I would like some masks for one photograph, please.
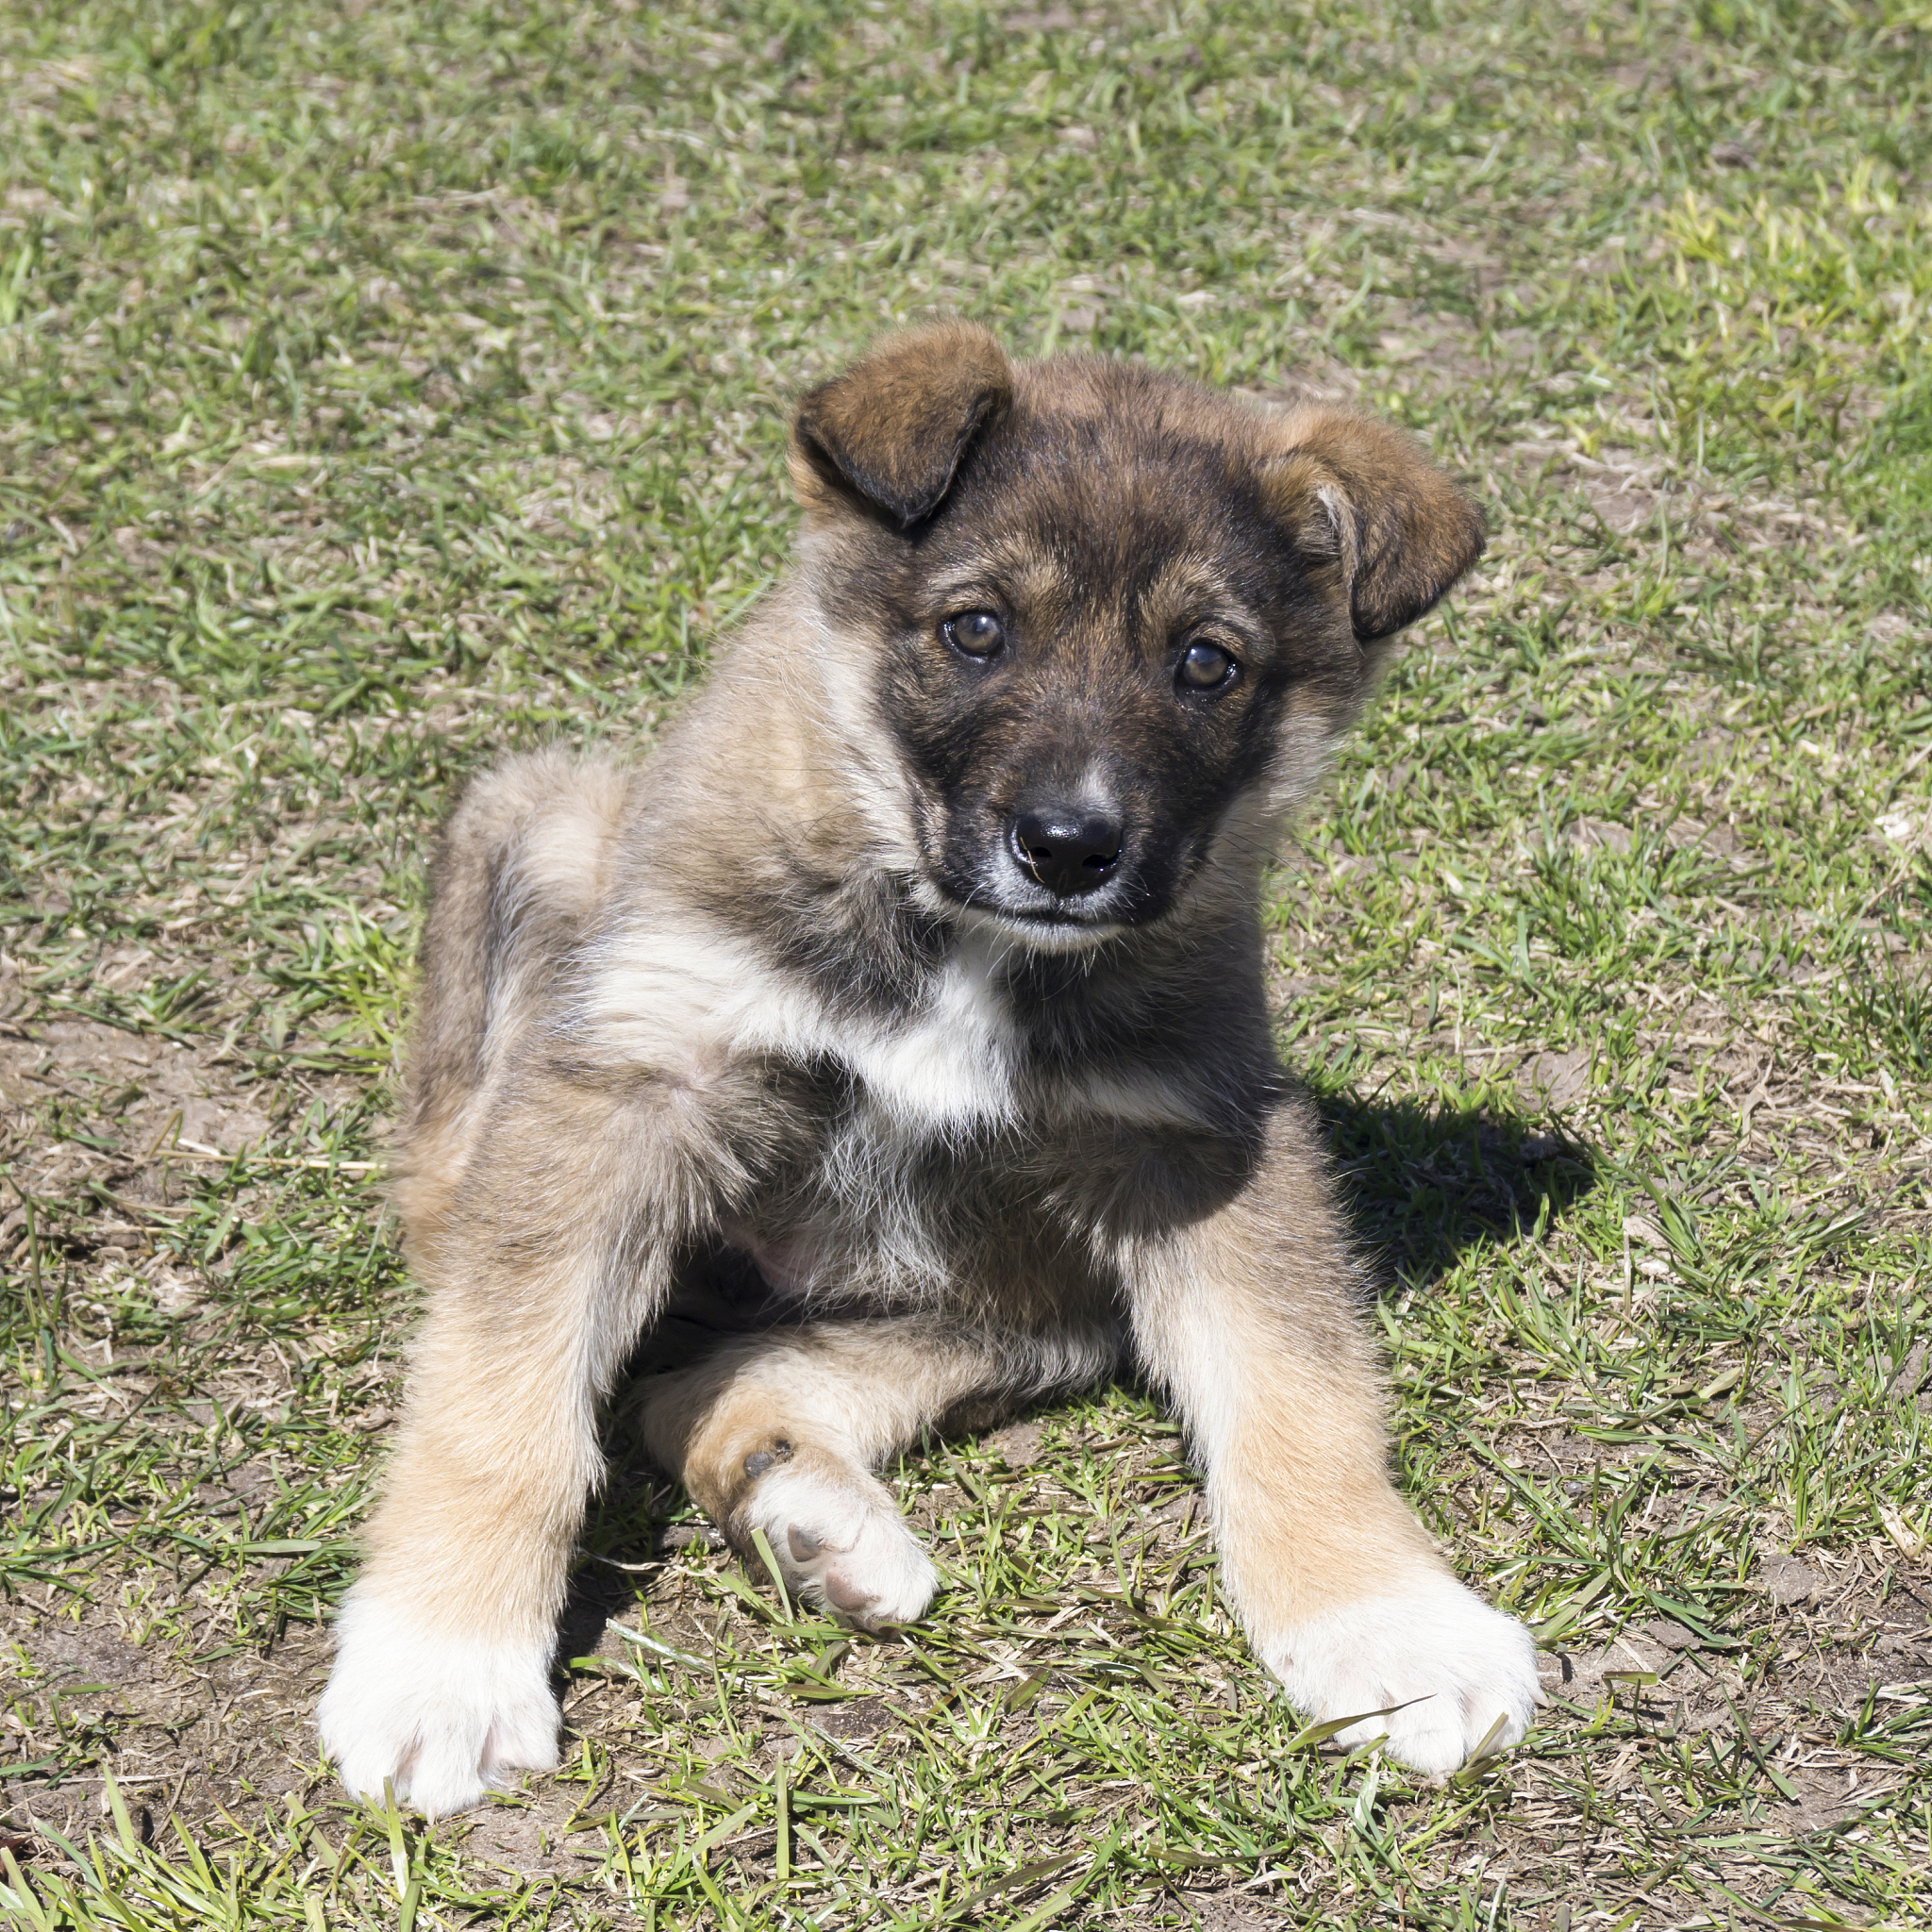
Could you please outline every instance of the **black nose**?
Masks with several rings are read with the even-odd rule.
[[[1061,804],[1049,804],[1021,811],[1013,821],[1011,836],[1014,850],[1023,867],[1058,897],[1071,897],[1096,890],[1112,875],[1122,852],[1123,829],[1119,820],[1105,810]]]

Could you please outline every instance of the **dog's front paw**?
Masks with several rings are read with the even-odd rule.
[[[337,1624],[337,1658],[317,1714],[322,1741],[349,1794],[381,1800],[385,1779],[391,1779],[396,1798],[434,1819],[470,1807],[514,1771],[546,1771],[558,1766],[558,1710],[549,1684],[549,1643],[491,1642],[426,1631],[382,1603],[352,1594]]]
[[[914,1622],[924,1614],[938,1585],[937,1573],[880,1482],[861,1470],[835,1472],[801,1458],[763,1475],[742,1515],[746,1526],[763,1529],[789,1588],[864,1626]]]
[[[1312,1724],[1361,1714],[1363,1721],[1338,1733],[1335,1742],[1352,1749],[1386,1735],[1389,1753],[1420,1773],[1452,1772],[1486,1742],[1491,1751],[1514,1744],[1526,1734],[1540,1698],[1535,1643],[1528,1630],[1443,1574],[1431,1571],[1403,1591],[1349,1602],[1302,1624],[1264,1648],[1265,1660]]]

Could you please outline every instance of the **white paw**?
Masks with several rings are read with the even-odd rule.
[[[1520,1741],[1529,1727],[1540,1699],[1535,1641],[1521,1623],[1494,1609],[1445,1574],[1430,1573],[1401,1592],[1357,1600],[1303,1624],[1266,1647],[1264,1658],[1311,1724],[1362,1714],[1365,1720],[1338,1733],[1334,1742],[1351,1750],[1385,1735],[1390,1754],[1419,1772],[1441,1774],[1457,1769],[1482,1744],[1494,1751]]]
[[[914,1622],[924,1614],[938,1585],[937,1572],[898,1512],[885,1486],[857,1471],[836,1476],[799,1461],[775,1467],[760,1477],[741,1516],[746,1529],[762,1528],[791,1590],[864,1626]]]
[[[491,1643],[425,1631],[384,1604],[352,1593],[336,1624],[337,1658],[317,1714],[322,1741],[349,1794],[381,1801],[385,1777],[392,1781],[396,1798],[434,1819],[472,1806],[513,1770],[542,1771],[557,1767],[558,1711],[549,1682],[550,1643]]]

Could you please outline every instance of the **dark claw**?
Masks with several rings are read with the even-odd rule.
[[[792,1444],[788,1439],[775,1438],[769,1449],[755,1450],[745,1457],[743,1467],[746,1476],[752,1478],[759,1476],[774,1465],[790,1459],[793,1452]]]

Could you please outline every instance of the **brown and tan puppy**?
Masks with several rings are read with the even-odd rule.
[[[587,1494],[599,1478],[598,1406],[673,1295],[755,1277],[780,1317],[647,1385],[652,1449],[741,1546],[762,1528],[795,1588],[862,1623],[920,1617],[937,1577],[874,1470],[926,1429],[1098,1379],[1129,1356],[1173,1398],[1206,1477],[1227,1592],[1261,1658],[1310,1719],[1371,1714],[1350,1733],[1432,1773],[1526,1729],[1537,1693],[1530,1637],[1459,1584],[1390,1482],[1380,1375],[1314,1121],[1286,1083],[1270,1039],[1258,906],[1262,868],[1370,689],[1380,643],[1428,608],[1481,551],[1480,516],[1401,436],[1333,408],[1270,412],[1136,366],[1077,359],[1012,367],[984,330],[953,322],[895,338],[800,406],[790,463],[808,517],[796,569],[743,628],[668,741],[636,771],[545,754],[508,761],[470,790],[437,860],[399,1195],[426,1309],[397,1450],[320,1712],[323,1739],[352,1792],[395,1791],[432,1815],[468,1806],[507,1773],[558,1762],[554,1634]]]

